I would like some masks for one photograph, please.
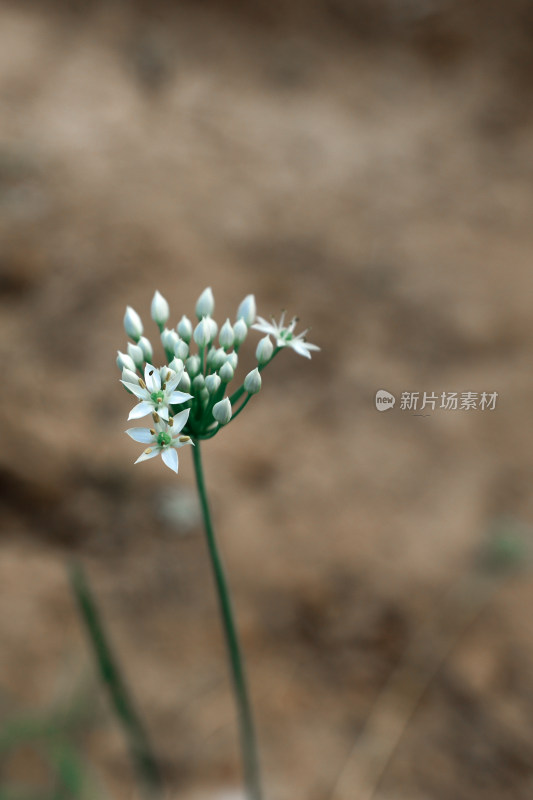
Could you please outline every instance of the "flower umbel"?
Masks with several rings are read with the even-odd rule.
[[[261,388],[263,372],[282,349],[288,347],[306,358],[311,358],[311,352],[320,348],[305,341],[305,332],[295,334],[296,318],[286,325],[284,312],[278,322],[256,316],[255,297],[249,293],[240,304],[234,321],[228,317],[220,329],[214,317],[215,299],[210,286],[201,293],[196,303],[195,312],[198,322],[194,327],[190,319],[184,314],[175,327],[170,318],[169,304],[159,292],[155,292],[151,306],[151,316],[158,328],[167,363],[159,368],[155,367],[152,345],[144,335],[141,318],[131,307],[127,308],[124,323],[131,340],[127,347],[127,353],[118,352],[117,364],[122,373],[122,383],[128,392],[137,398],[137,403],[130,411],[128,419],[135,420],[152,414],[156,428],[129,429],[128,434],[149,447],[138,461],[144,461],[160,452],[168,466],[174,469],[174,451],[190,438],[194,444],[212,438],[225,426],[232,423]],[[251,329],[262,331],[263,337],[256,346],[257,368],[240,376],[242,361],[238,355]],[[172,419],[177,419],[182,438],[176,437]],[[236,389],[234,380],[240,378]]]
[[[295,316],[289,325],[285,326],[284,322],[285,318],[285,311],[283,311],[278,324],[273,317],[270,323],[261,316],[257,316],[258,322],[250,326],[254,329],[274,337],[278,348],[289,347],[298,354],[310,359],[311,358],[310,351],[319,351],[320,347],[305,341],[305,335],[308,329],[297,335],[293,334],[298,320]]]
[[[160,421],[154,422],[154,428],[132,428],[125,431],[134,441],[148,445],[148,446],[134,463],[138,463],[160,455],[164,463],[177,474],[179,465],[177,449],[192,443],[190,437],[181,433],[188,420],[190,409],[184,409],[168,421]]]
[[[190,394],[175,390],[183,375],[183,368],[176,372],[167,367],[163,367],[159,370],[150,364],[146,364],[144,372],[144,381],[140,378],[138,384],[122,380],[123,385],[141,401],[131,410],[128,419],[137,419],[156,412],[162,419],[169,421],[169,404],[178,404],[193,398]]]

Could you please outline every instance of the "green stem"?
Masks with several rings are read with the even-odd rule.
[[[236,411],[232,414],[232,417],[230,421],[233,421],[238,415],[245,407],[250,400],[253,395],[249,394],[247,394],[246,398]]]
[[[196,439],[193,454],[196,479],[202,510],[208,547],[218,598],[230,664],[238,713],[239,727],[247,800],[261,800],[262,796],[256,739],[245,674],[244,663],[240,648],[229,591],[211,520],[202,466],[200,442]]]
[[[72,589],[94,653],[102,681],[106,684],[114,710],[126,734],[131,756],[146,798],[161,797],[163,786],[161,775],[150,745],[149,738],[135,709],[134,704],[104,630],[102,620],[83,567],[78,561],[69,566],[69,576]]]

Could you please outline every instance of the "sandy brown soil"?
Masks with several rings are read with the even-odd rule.
[[[519,2],[502,17],[496,4],[433,4],[353,3],[337,1],[322,7],[210,4],[0,4],[0,351],[6,383],[1,411],[0,704],[3,719],[44,711],[80,693],[91,710],[71,735],[98,781],[115,800],[132,797],[133,780],[124,745],[98,685],[65,579],[65,563],[73,554],[85,559],[111,632],[159,753],[171,796],[185,800],[239,785],[235,724],[209,567],[194,503],[192,465],[184,452],[178,481],[158,462],[132,467],[137,448],[122,434],[130,402],[120,387],[113,356],[126,345],[121,319],[127,302],[147,318],[154,288],[166,294],[176,323],[207,284],[214,288],[219,321],[232,314],[245,293],[255,292],[260,313],[297,312],[323,351],[310,362],[284,352],[265,374],[264,389],[242,417],[203,449],[215,516],[231,578],[250,672],[269,800],[498,800],[533,795],[533,587],[529,567],[533,512],[532,343],[533,155],[529,73],[532,23]],[[499,392],[495,411],[442,411],[420,418],[398,408],[380,415],[373,404],[379,390]],[[30,779],[38,787],[49,779],[35,755],[23,750],[0,762],[0,780]]]

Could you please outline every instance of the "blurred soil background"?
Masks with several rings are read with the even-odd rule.
[[[1,798],[136,797],[127,751],[99,682],[68,588],[65,567],[71,557],[84,559],[107,623],[160,757],[171,799],[214,798],[240,785],[235,721],[212,583],[196,504],[190,454],[183,450],[178,480],[159,461],[132,467],[139,448],[123,434],[131,401],[118,384],[115,351],[126,347],[121,318],[128,303],[149,323],[150,300],[156,287],[169,299],[174,325],[207,284],[213,287],[219,324],[253,291],[261,314],[297,313],[322,351],[309,362],[287,351],[265,372],[262,391],[237,421],[203,449],[218,534],[230,574],[252,685],[268,800],[526,800],[533,796],[533,645],[531,560],[533,449],[533,273],[533,10],[529,0],[332,0],[301,2],[1,2],[0,6],[0,352],[6,383],[0,411],[0,794]],[[376,390],[499,392],[495,411],[442,411],[421,418],[399,408],[380,415],[373,404]],[[251,332],[243,370],[251,367],[258,334]]]

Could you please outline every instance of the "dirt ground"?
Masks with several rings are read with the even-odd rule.
[[[49,794],[53,775],[38,738],[25,739],[15,722],[58,718],[96,789],[85,797],[136,797],[125,744],[98,681],[68,587],[65,566],[74,556],[85,561],[113,640],[159,755],[171,799],[220,798],[240,785],[236,727],[213,589],[195,498],[190,454],[183,451],[177,480],[159,461],[133,467],[138,448],[123,434],[130,401],[119,385],[114,355],[127,344],[121,321],[127,303],[148,319],[154,289],[168,297],[174,325],[209,284],[215,292],[217,320],[232,316],[244,294],[255,292],[260,314],[297,313],[321,350],[310,362],[284,351],[264,374],[263,388],[240,418],[203,448],[208,483],[243,637],[260,739],[267,800],[527,800],[533,796],[533,584],[531,573],[533,442],[532,105],[533,17],[529,3],[329,0],[326,4],[76,2],[0,4],[0,356],[8,383],[0,411],[0,797],[8,800],[11,786],[30,786],[36,798],[83,796]],[[498,392],[495,410],[435,410],[423,417],[399,406],[402,392]],[[380,388],[397,396],[395,408],[379,414],[373,399]],[[251,368],[258,334],[251,333],[243,368]]]

